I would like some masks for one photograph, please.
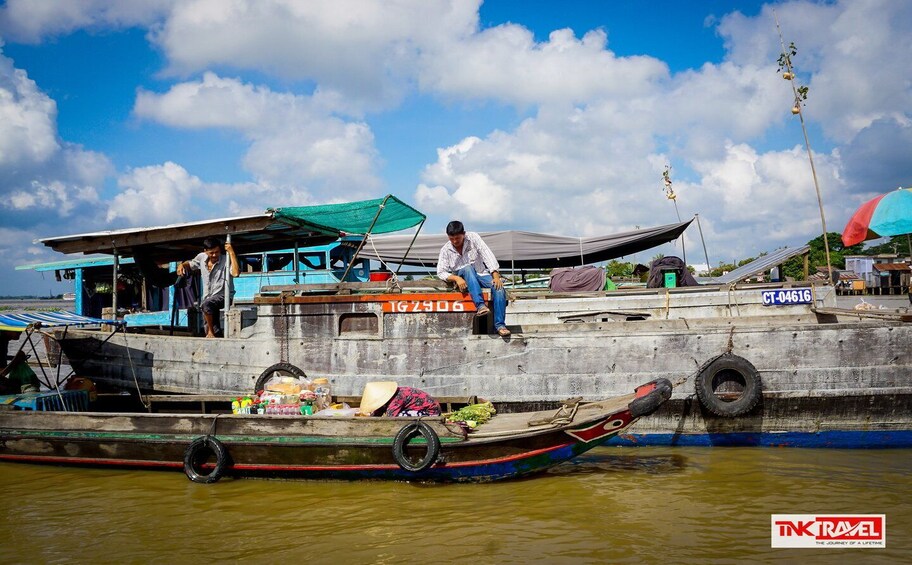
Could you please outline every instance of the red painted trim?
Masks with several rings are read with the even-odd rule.
[[[143,467],[168,467],[183,468],[183,462],[151,461],[134,460],[103,458],[70,457],[58,456],[40,456],[18,455],[0,455],[0,460],[35,462],[69,463],[74,464],[90,464]]]
[[[318,466],[310,465],[286,465],[234,464],[231,469],[244,470],[267,470],[271,471],[282,470],[311,471],[347,471],[370,470],[399,470],[399,465],[353,465],[349,466],[331,465]],[[457,468],[504,463],[524,459],[546,453],[572,445],[579,442],[568,442],[559,445],[501,458],[466,462],[437,464],[433,468]]]
[[[48,456],[0,455],[0,460],[33,462],[108,465],[142,467],[164,467],[183,468],[183,462],[148,461],[102,458],[91,458]],[[252,464],[234,464],[230,469],[243,470],[256,470],[275,471],[280,470],[311,471],[347,471],[370,470],[394,470],[399,469],[398,465],[284,465]],[[578,442],[567,442],[554,446],[500,458],[447,464],[443,463],[434,467],[456,468],[505,463],[525,459],[560,449]]]

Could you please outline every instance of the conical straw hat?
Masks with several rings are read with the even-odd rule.
[[[370,415],[389,401],[396,393],[398,386],[396,382],[392,381],[383,381],[379,382],[370,382],[366,384],[363,392],[359,411],[363,415]]]

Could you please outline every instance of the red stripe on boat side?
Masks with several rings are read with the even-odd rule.
[[[52,456],[5,455],[0,455],[0,460],[4,460],[24,462],[39,462],[62,463],[96,465],[131,466],[136,467],[166,467],[183,468],[183,462],[151,461],[99,458],[91,458]]]
[[[278,465],[256,464],[234,464],[231,469],[244,470],[259,470],[278,471],[282,470],[319,471],[330,471],[334,470],[343,471],[372,470],[395,470],[401,468],[397,465],[325,465],[321,466],[309,465]],[[559,445],[507,457],[477,461],[453,463],[449,464],[445,463],[436,465],[431,468],[456,468],[505,463],[524,459],[556,450],[572,445],[578,442],[569,442]]]
[[[89,458],[54,456],[4,455],[0,455],[0,460],[24,462],[63,463],[76,464],[123,466],[159,468],[163,467],[182,468],[184,462],[148,461],[102,458]],[[280,465],[258,464],[235,464],[230,468],[240,470],[265,470],[269,471],[284,470],[345,471],[399,469],[399,465]],[[569,442],[559,445],[500,458],[438,465],[433,467],[456,468],[507,463],[532,457],[560,449],[572,445],[577,442]]]

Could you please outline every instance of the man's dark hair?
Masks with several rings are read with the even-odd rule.
[[[217,248],[222,249],[222,243],[220,239],[212,237],[214,238],[206,238],[203,242],[203,246],[204,250],[212,249]]]
[[[465,233],[465,229],[463,223],[457,220],[455,220],[448,223],[446,227],[446,234],[449,236],[453,236]]]

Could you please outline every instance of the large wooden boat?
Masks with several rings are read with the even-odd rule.
[[[387,479],[412,481],[483,482],[513,478],[540,472],[604,443],[659,407],[671,395],[671,382],[662,379],[637,387],[634,393],[598,402],[580,403],[578,398],[555,411],[498,414],[472,431],[442,418],[390,418],[207,414],[52,412],[0,409],[0,460],[33,463],[163,469],[182,469],[195,482],[214,482],[222,476],[255,477],[358,479]]]
[[[356,395],[368,381],[388,378],[447,397],[476,393],[509,410],[537,409],[574,395],[592,401],[606,394],[621,394],[645,380],[684,374],[687,380],[650,423],[618,439],[638,444],[705,445],[779,445],[853,447],[912,447],[912,323],[912,315],[904,312],[856,311],[836,308],[834,287],[809,283],[707,286],[561,294],[546,290],[516,291],[507,309],[507,324],[514,334],[506,339],[493,334],[489,319],[476,317],[471,300],[436,281],[389,282],[265,286],[252,300],[235,302],[226,313],[225,338],[215,340],[146,329],[116,333],[71,329],[56,332],[62,351],[77,374],[128,388],[194,394],[251,393],[260,377],[278,363],[288,363],[311,377],[328,377],[339,394]],[[119,250],[138,254],[150,249],[178,249],[204,235],[199,226],[72,236],[45,242],[65,252]],[[246,228],[239,222],[210,226],[208,233],[240,232],[237,245],[263,246],[262,237],[276,237],[275,218],[261,218]]]

